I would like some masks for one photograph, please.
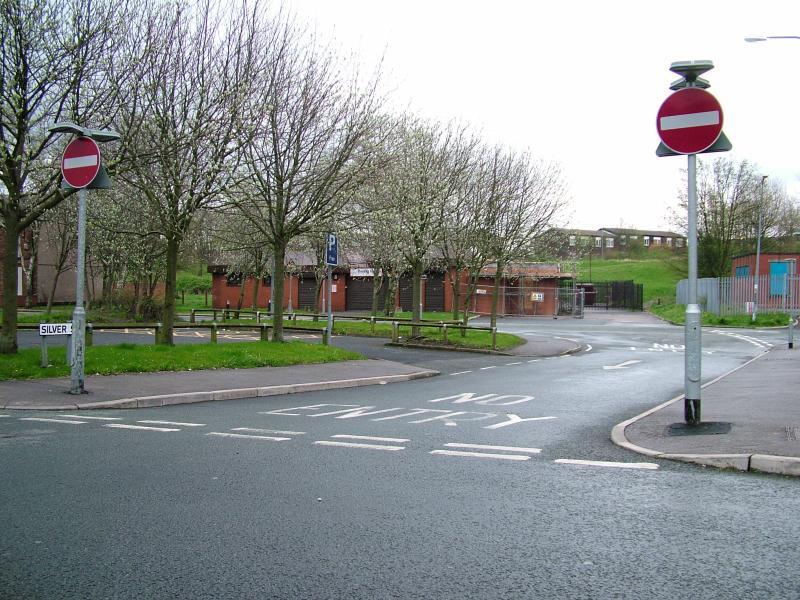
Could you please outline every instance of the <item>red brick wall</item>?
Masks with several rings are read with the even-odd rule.
[[[227,286],[227,278],[225,274],[214,273],[212,277],[212,308],[225,308],[227,301],[234,309],[238,302],[240,286]],[[345,311],[345,297],[344,275],[334,274],[333,284],[336,289],[333,293],[333,311]],[[299,280],[294,274],[291,278],[287,277],[284,282],[284,308],[288,308],[291,287],[292,306],[296,308],[298,304],[299,292]],[[263,280],[259,286],[257,304],[257,308],[266,309],[269,302],[271,289],[270,285],[264,285]],[[245,286],[244,297],[242,305],[242,309],[248,309],[252,307],[253,288],[255,281],[253,277],[248,277]],[[324,284],[321,296],[326,293],[327,286]],[[318,305],[322,308],[322,297]]]

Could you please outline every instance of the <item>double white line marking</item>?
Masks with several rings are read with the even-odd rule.
[[[525,461],[530,460],[531,455],[542,453],[540,448],[533,448],[460,443],[448,443],[443,445],[448,448],[461,448],[466,450],[433,450],[429,454],[438,455],[454,456],[519,461]],[[491,450],[496,452],[475,452],[471,450]],[[500,454],[497,452],[509,452],[513,454]]]

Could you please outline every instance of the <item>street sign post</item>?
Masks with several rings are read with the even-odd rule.
[[[328,313],[327,328],[328,340],[331,340],[332,336],[333,319],[332,314],[332,268],[338,265],[338,239],[335,233],[328,233],[326,239],[326,254],[327,276],[327,305]]]
[[[70,394],[85,394],[84,384],[85,374],[85,338],[86,316],[84,305],[86,228],[86,188],[106,189],[111,187],[111,181],[102,166],[99,148],[97,143],[117,140],[121,137],[116,131],[89,129],[69,122],[55,123],[48,128],[49,133],[71,133],[78,136],[67,145],[61,160],[61,172],[64,180],[62,187],[78,189],[77,263],[76,300],[72,323],[72,333],[69,352],[71,372]]]
[[[677,90],[662,103],[657,115],[657,130],[662,142],[656,152],[657,156],[687,155],[688,207],[687,245],[688,251],[688,293],[685,321],[684,419],[687,425],[695,426],[701,424],[701,313],[697,293],[697,222],[696,155],[700,153],[731,150],[731,145],[722,131],[723,119],[722,109],[716,98],[705,90],[709,86],[708,82],[698,76],[714,68],[711,61],[674,62],[669,70],[682,76],[681,80],[672,84],[670,89]]]

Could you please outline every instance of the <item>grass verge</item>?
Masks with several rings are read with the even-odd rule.
[[[181,371],[230,368],[251,368],[267,366],[283,366],[362,359],[361,354],[338,348],[292,341],[283,343],[267,342],[253,342],[214,344],[210,343],[173,346],[126,344],[111,346],[91,346],[86,349],[85,371],[87,375],[103,375],[165,371]],[[48,349],[51,366],[40,368],[40,350],[36,348],[20,350],[16,355],[0,355],[0,380],[27,379],[68,376],[70,371],[66,361],[66,350],[62,346]]]
[[[759,313],[754,323],[751,315],[733,315],[720,317],[708,312],[702,312],[701,325],[706,326],[720,326],[748,328],[787,326],[789,322],[789,315],[784,313],[772,312]],[[660,305],[651,305],[649,311],[656,315],[675,324],[681,325],[685,323],[685,305],[662,304]]]

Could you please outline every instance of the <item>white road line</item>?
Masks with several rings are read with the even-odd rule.
[[[507,363],[506,366],[510,366],[522,364],[522,362],[510,362],[512,363]]]
[[[155,420],[139,420],[138,423],[152,424],[161,425],[170,425],[190,427],[200,427],[207,426],[204,424],[195,423],[177,422],[165,421]]]
[[[607,467],[631,469],[638,469],[655,470],[659,469],[659,465],[654,463],[629,463],[602,461],[598,461],[571,459],[557,459],[553,462],[561,464],[581,465],[588,466]]]
[[[451,375],[458,375],[470,373],[473,371],[471,370],[466,370],[468,371],[464,371],[451,373]]]
[[[486,366],[488,367],[484,367],[480,368],[480,370],[484,370],[493,369],[497,367],[495,366]]]
[[[75,425],[80,424],[86,424],[86,421],[70,420],[57,419],[51,418],[44,418],[28,417],[26,418],[21,418],[18,420],[27,421],[41,422],[58,423],[63,423]]]
[[[273,441],[287,441],[291,439],[291,438],[282,437],[266,436],[248,435],[223,432],[209,432],[204,435],[211,436],[226,437],[240,439],[266,440]]]
[[[0,418],[10,418],[10,415],[0,415]]]
[[[76,419],[98,420],[105,421],[113,421],[122,420],[122,417],[99,417],[95,416],[73,415],[57,415],[61,418]]]
[[[104,425],[104,427],[114,428],[121,429],[142,430],[147,431],[166,432],[170,432],[181,431],[180,429],[168,428],[151,427],[131,425],[113,423]]]
[[[541,453],[542,450],[538,448],[512,447],[508,446],[482,445],[478,444],[456,443],[447,443],[443,446],[454,448],[466,448],[486,450],[508,451],[513,452],[519,452],[536,454]]]
[[[344,439],[362,440],[375,441],[380,441],[400,443],[410,442],[410,439],[391,438],[368,436],[350,435],[340,434],[330,436],[333,438]]]
[[[291,431],[276,430],[242,427],[237,428],[232,428],[231,431],[244,431],[256,433],[268,433],[282,435],[305,435],[307,432]]]
[[[353,448],[392,451],[404,450],[404,446],[390,446],[367,444],[347,442],[328,441],[322,440],[324,441],[315,441],[314,444],[317,445],[332,446]]]
[[[538,362],[541,360],[539,359],[534,359],[526,361],[529,363],[533,363]]]
[[[494,459],[507,460],[522,461],[529,460],[531,456],[523,455],[495,454],[491,453],[483,453],[462,451],[446,450],[434,450],[429,453],[435,455],[440,455],[464,457],[487,458]]]
[[[578,340],[566,337],[553,336],[556,338],[554,339],[559,339],[569,341],[574,343],[578,343]]]
[[[589,352],[593,350],[593,346],[589,344],[586,344],[586,347],[585,352]]]

